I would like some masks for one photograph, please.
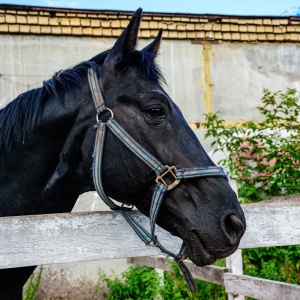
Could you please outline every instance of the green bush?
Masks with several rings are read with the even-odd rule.
[[[225,121],[219,118],[217,114],[207,114],[206,119],[203,125],[207,130],[206,137],[212,137],[214,140],[212,144],[215,152],[223,152],[227,158],[218,162],[222,165],[228,168],[231,178],[238,182],[239,190],[239,196],[245,202],[256,202],[276,196],[296,194],[300,192],[300,105],[298,93],[293,89],[289,89],[284,93],[280,91],[273,93],[264,89],[262,100],[262,106],[257,107],[263,116],[263,120],[258,122],[244,122],[238,126],[225,127]]]
[[[300,284],[300,246],[288,246],[284,247],[272,247],[251,249],[247,249],[243,250],[243,263],[244,273],[251,276],[290,283],[295,284]]]
[[[236,180],[238,184],[239,197],[246,203],[261,201],[272,197],[300,193],[300,109],[299,94],[293,89],[288,89],[285,93],[280,91],[273,93],[267,90],[263,90],[262,105],[258,107],[263,117],[263,121],[255,122],[244,122],[238,126],[225,126],[225,121],[220,119],[217,114],[207,114],[203,125],[207,130],[206,137],[212,137],[214,140],[212,144],[216,151],[223,151],[227,159],[220,160],[220,164],[228,168],[231,178]],[[300,284],[300,246],[288,246],[286,247],[272,247],[243,250],[244,273],[252,276],[291,283]]]
[[[110,276],[105,275],[102,271],[99,271],[100,281],[106,285],[104,286],[100,284],[97,288],[98,292],[108,300],[115,300],[120,299],[125,300],[134,299],[138,300],[147,299],[152,299],[159,294],[160,288],[160,279],[156,271],[152,269],[145,267],[139,266],[131,267],[126,271],[122,273],[120,278],[114,274]]]
[[[171,269],[169,272],[165,271],[162,279],[158,273],[152,268],[137,266],[130,267],[127,271],[123,272],[120,277],[115,275],[109,276],[105,275],[101,270],[99,273],[100,279],[100,283],[97,288],[100,297],[111,300],[132,300],[153,299],[153,298],[165,300],[194,300],[225,299],[226,295],[224,288],[221,286],[196,280],[199,290],[197,293],[191,293],[188,289],[187,285],[177,265],[172,261],[168,261]]]

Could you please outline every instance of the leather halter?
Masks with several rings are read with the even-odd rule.
[[[163,199],[166,192],[174,188],[179,184],[181,179],[201,177],[223,177],[228,180],[227,174],[222,167],[213,166],[177,169],[173,166],[164,165],[132,138],[118,122],[114,118],[113,112],[105,106],[105,102],[100,88],[97,75],[92,67],[88,71],[88,79],[91,92],[97,112],[97,123],[96,128],[97,128],[93,159],[94,157],[93,170],[93,178],[95,187],[99,195],[106,204],[113,210],[120,212],[144,243],[148,246],[158,247],[163,252],[173,257],[175,261],[179,266],[184,276],[191,291],[196,291],[197,287],[189,270],[182,261],[187,257],[186,253],[187,249],[183,242],[180,252],[176,255],[166,249],[159,243],[155,233],[155,226],[158,213]],[[131,208],[117,205],[105,194],[102,183],[102,177],[101,170],[106,127],[132,152],[156,173],[156,187],[154,188],[149,215],[150,223],[150,233],[147,231],[131,217],[130,212]],[[111,117],[104,123],[98,118],[106,109],[111,113]],[[174,180],[170,183],[167,183],[166,176]]]

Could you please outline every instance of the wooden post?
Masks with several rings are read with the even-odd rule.
[[[242,275],[244,273],[243,272],[242,251],[239,249],[237,251],[230,256],[226,258],[226,267],[228,270],[228,272],[238,275]],[[230,293],[228,293],[228,300],[244,300],[244,296],[242,295],[238,295]]]
[[[155,270],[157,273],[162,285],[164,285],[164,270],[159,268],[155,268]],[[157,295],[157,296],[152,299],[154,300],[162,300],[162,296],[161,295]]]
[[[242,275],[244,273],[243,272],[242,252],[239,248],[237,251],[230,256],[226,258],[226,267],[228,270],[228,272],[230,272],[234,274]],[[244,300],[244,296],[242,295],[237,295],[232,293],[228,293],[228,300]],[[234,190],[238,198],[238,191],[237,182],[234,180],[230,180],[229,182],[233,190]]]

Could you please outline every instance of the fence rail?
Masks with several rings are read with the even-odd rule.
[[[300,195],[293,195],[295,196],[282,197],[275,200],[257,204],[245,205],[243,207],[247,221],[247,230],[245,236],[241,241],[240,248],[256,248],[260,247],[294,245],[300,244]],[[226,268],[211,266],[199,268],[189,261],[186,263],[190,270],[194,278],[224,286],[230,300],[237,299],[242,300],[246,296],[263,300],[300,300],[300,286],[276,281],[269,280],[248,276],[242,274],[242,255],[240,249],[226,259]],[[138,257],[130,259],[130,262],[140,265],[147,266],[163,270],[169,270],[169,266],[164,256],[159,256],[155,257]]]
[[[99,260],[117,258],[140,257],[160,254],[158,249],[147,247],[142,243],[119,213],[115,212],[97,212],[95,213],[75,213],[31,216],[5,217],[0,218],[0,268],[7,268],[46,264]],[[247,230],[240,244],[240,249],[271,246],[295,245],[300,244],[300,195],[295,195],[259,204],[243,205],[247,223]],[[224,285],[227,291],[231,293],[231,297],[237,299],[233,294],[241,294],[260,299],[300,299],[300,286],[268,281],[243,275],[239,272],[241,262],[235,264],[236,259],[227,259],[230,264],[228,268],[219,268],[211,266],[199,268],[188,262],[195,277],[201,279]],[[157,234],[165,247],[175,252],[180,248],[181,240],[172,236],[162,229],[158,227]],[[132,213],[134,218],[146,227],[150,226],[148,219],[136,211]],[[148,262],[152,267],[156,267],[155,263],[163,264],[163,258],[147,258]],[[134,262],[138,263],[143,258],[133,258]],[[270,296],[270,290],[274,291],[276,297]],[[239,254],[234,255],[240,260]],[[247,286],[246,293],[243,286]]]
[[[226,273],[224,276],[225,288],[228,293],[244,295],[250,297],[257,299],[266,300],[300,300],[300,286],[281,282],[263,279],[258,278],[244,275],[237,275],[230,273]]]

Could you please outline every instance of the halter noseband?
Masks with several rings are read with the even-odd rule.
[[[187,249],[185,244],[183,243],[178,256],[166,249],[159,243],[155,233],[155,226],[158,213],[166,191],[173,189],[179,184],[181,179],[201,177],[223,177],[228,179],[227,175],[222,167],[213,166],[177,169],[173,166],[164,165],[132,138],[118,122],[114,119],[114,115],[111,109],[107,108],[102,94],[100,88],[97,76],[94,70],[91,67],[88,71],[88,79],[91,92],[97,112],[97,123],[96,128],[97,128],[93,159],[94,157],[93,170],[93,178],[95,187],[99,195],[106,204],[113,210],[120,212],[144,243],[148,246],[158,247],[163,252],[173,257],[175,261],[179,266],[184,276],[191,291],[197,291],[197,286],[193,279],[189,270],[183,262],[186,256]],[[105,194],[102,183],[102,179],[101,168],[102,164],[104,140],[107,127],[121,142],[156,173],[156,185],[152,197],[149,216],[150,222],[150,233],[147,231],[131,217],[130,212],[131,208],[117,205]],[[104,123],[98,118],[106,109],[111,113],[111,117]],[[167,183],[166,176],[174,181]]]

